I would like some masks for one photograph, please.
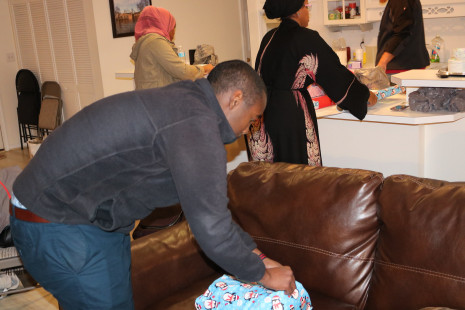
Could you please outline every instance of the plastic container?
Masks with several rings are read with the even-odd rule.
[[[444,55],[445,47],[445,43],[443,39],[438,35],[437,35],[433,38],[432,43],[432,51],[431,55],[430,62],[434,63],[445,62],[446,60]]]
[[[351,3],[349,4],[350,12],[350,17],[351,19],[355,18],[357,12],[356,11],[356,3]]]
[[[347,54],[346,42],[344,38],[340,37],[332,42],[332,48],[337,55],[342,65],[346,66],[348,61]]]
[[[187,58],[184,50],[182,46],[180,44],[177,48],[177,52],[179,57],[181,58],[184,63],[188,63],[187,60]]]
[[[345,19],[350,19],[350,7],[347,5],[345,8]]]

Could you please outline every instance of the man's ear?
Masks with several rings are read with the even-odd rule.
[[[243,92],[240,90],[238,89],[232,92],[231,93],[229,101],[229,109],[231,110],[239,106],[243,99]]]

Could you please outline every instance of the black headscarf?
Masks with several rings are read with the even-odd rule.
[[[280,18],[284,18],[289,16],[295,13],[301,9],[304,4],[305,0],[266,0],[263,8],[265,11],[266,16],[270,19]]]

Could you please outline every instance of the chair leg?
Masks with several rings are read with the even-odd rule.
[[[21,150],[23,150],[23,142],[22,138],[23,140],[22,136],[21,123],[18,123],[19,128],[20,142],[21,146]]]
[[[31,128],[29,124],[27,127],[28,131],[28,135],[26,136],[27,140],[33,139],[32,138]]]

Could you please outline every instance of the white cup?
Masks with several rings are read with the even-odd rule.
[[[359,48],[361,49],[356,49],[355,54],[355,60],[359,61],[363,61],[363,53],[364,53],[363,49]]]

